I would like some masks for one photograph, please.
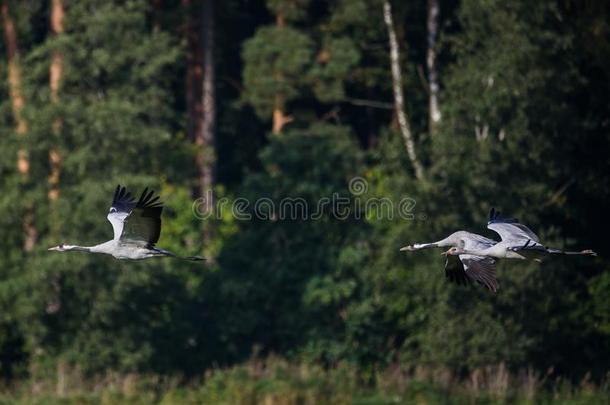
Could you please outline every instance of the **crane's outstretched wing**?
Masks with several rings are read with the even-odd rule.
[[[449,255],[446,256],[445,271],[445,275],[447,280],[454,283],[461,285],[465,285],[469,284],[469,279],[464,270],[464,266],[457,256]]]
[[[127,192],[126,188],[118,185],[115,191],[110,209],[107,218],[113,227],[114,235],[113,239],[116,240],[120,238],[123,231],[124,221],[131,212],[135,206],[135,202],[130,192]]]
[[[123,221],[124,226],[120,238],[121,241],[151,247],[158,241],[161,230],[161,215],[163,207],[161,202],[159,202],[159,196],[154,196],[154,191],[150,191],[146,188],[142,193],[139,199],[129,214]]]
[[[460,256],[447,255],[447,259],[445,267],[445,274],[447,279],[451,282],[464,285],[474,282],[479,283],[491,291],[496,292],[498,288],[498,284],[495,275],[495,259],[488,257],[469,255],[458,255]]]
[[[539,239],[537,235],[526,226],[519,223],[515,218],[503,218],[500,213],[493,208],[491,208],[489,215],[488,228],[498,233],[503,241],[509,240],[514,241],[525,241],[530,240],[539,244]]]
[[[463,237],[458,246],[464,249],[469,250],[481,250],[486,249],[495,245],[498,243],[497,241],[490,239],[478,234],[467,232],[467,237]]]
[[[498,287],[498,283],[495,276],[495,261],[493,258],[473,255],[459,255],[460,260],[463,264],[464,270],[467,276],[474,282],[476,282],[482,285],[491,291],[497,292]]]

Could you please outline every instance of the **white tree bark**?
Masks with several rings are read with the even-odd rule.
[[[411,131],[404,107],[404,103],[401,72],[400,69],[400,58],[397,39],[393,23],[391,7],[389,0],[384,0],[383,5],[384,17],[384,21],[387,27],[390,47],[390,59],[393,84],[394,104],[400,129],[408,156],[414,169],[416,178],[423,179],[423,168],[417,157],[413,136]]]
[[[437,126],[442,119],[438,101],[440,88],[436,63],[436,46],[438,35],[438,22],[440,9],[438,0],[428,0],[427,29],[427,56],[426,60],[428,73],[429,95],[429,130],[430,134],[434,134]]]

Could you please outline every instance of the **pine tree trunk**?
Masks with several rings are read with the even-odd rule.
[[[21,72],[19,62],[19,52],[16,29],[10,14],[9,4],[8,0],[4,0],[0,6],[0,10],[4,31],[5,46],[7,51],[8,73],[9,95],[11,100],[13,113],[16,125],[16,133],[21,136],[25,136],[28,130],[27,123],[23,117],[22,112],[25,102],[22,92],[22,85]],[[24,247],[24,251],[31,251],[34,247],[38,238],[38,233],[34,223],[33,209],[29,209],[23,217]],[[30,168],[29,158],[26,150],[22,149],[18,151],[17,162],[17,169],[20,174],[23,181],[27,181]]]
[[[285,125],[292,121],[292,117],[285,114],[285,102],[283,96],[279,94],[276,94],[274,100],[274,106],[272,116],[272,134],[280,134],[282,130]],[[276,16],[276,26],[280,28],[285,27],[285,18],[281,13]],[[277,73],[275,79],[279,81],[282,80],[281,74]]]
[[[212,0],[195,1],[183,0],[182,3],[186,13],[186,22],[185,33],[187,41],[187,62],[186,95],[188,118],[188,136],[196,148],[195,163],[198,175],[197,187],[192,191],[195,198],[205,198],[206,210],[212,210],[214,201],[212,192],[214,181],[215,153],[214,149],[215,135],[215,110],[214,65],[213,49],[214,45],[214,5]],[[213,235],[211,223],[206,223],[203,232],[203,239],[204,243],[208,242]],[[193,18],[200,15],[201,19]]]
[[[273,114],[272,117],[272,134],[280,134],[284,126],[292,121],[292,117],[290,115],[286,115],[284,109],[285,104],[281,95],[276,95],[275,97]]]
[[[203,99],[202,95],[203,85],[203,60],[200,31],[201,27],[198,19],[192,17],[200,14],[194,12],[197,1],[186,0],[182,0],[182,4],[185,12],[185,25],[184,34],[186,38],[187,47],[186,58],[186,105],[188,117],[187,128],[187,133],[191,142],[195,143],[197,139],[203,139]],[[197,195],[200,190],[196,190]]]
[[[400,68],[400,58],[397,39],[393,23],[391,6],[388,0],[384,0],[383,7],[384,19],[388,32],[390,48],[390,56],[394,98],[395,110],[406,151],[415,173],[416,178],[423,179],[423,168],[417,157],[413,137],[404,107],[402,80]]]
[[[216,103],[215,99],[214,40],[214,0],[203,0],[202,15],[202,38],[203,60],[203,72],[202,95],[203,118],[201,138],[197,140],[198,150],[198,162],[200,182],[200,194],[205,197],[208,209],[214,209],[214,199],[213,190],[216,158],[215,149],[215,118],[216,114],[215,107]],[[204,227],[204,242],[209,241],[213,235],[212,221]]]
[[[202,93],[203,89],[203,58],[200,31],[200,23],[192,17],[200,14],[194,12],[195,8],[195,4],[189,0],[182,0],[183,7],[185,12],[185,35],[187,43],[186,64],[187,62],[186,83],[186,87],[185,91],[186,97],[187,114],[188,118],[187,123],[187,134],[190,141],[194,144],[203,139],[203,97]],[[202,173],[202,166],[203,160],[199,158],[199,154],[196,155],[196,164],[198,173]],[[193,191],[193,196],[196,198],[200,197],[201,190],[200,185],[200,181]]]
[[[62,160],[58,148],[52,148],[49,154],[51,173],[48,180],[50,188],[48,194],[49,200],[54,201],[58,199],[60,194],[59,187]],[[59,50],[53,50],[50,69],[50,80],[51,102],[55,104],[59,103],[59,92],[63,71],[63,58]],[[52,0],[51,19],[51,31],[54,36],[59,35],[64,32],[63,20],[64,16],[64,10],[62,0]],[[53,134],[59,138],[63,124],[62,118],[57,118],[53,124]]]
[[[163,0],[152,0],[152,4],[153,14],[152,18],[153,20],[153,31],[154,33],[158,33],[160,31],[161,27],[160,22],[163,11]]]
[[[13,114],[16,124],[16,133],[23,136],[27,131],[27,123],[23,118],[21,113],[25,103],[21,88],[21,72],[19,62],[19,54],[16,30],[12,19],[10,15],[8,0],[2,2],[1,9],[4,32],[5,44],[7,51],[9,91],[12,105]],[[22,176],[26,177],[29,173],[29,160],[26,151],[21,150],[19,153],[17,167]]]
[[[438,24],[440,8],[438,0],[428,0],[427,19],[427,55],[426,60],[428,73],[429,95],[429,134],[434,135],[441,120],[441,114],[439,106],[439,94],[440,88],[438,76],[438,72],[436,62],[436,47],[438,35]]]
[[[59,93],[63,72],[63,56],[59,50],[53,49],[51,56],[51,62],[49,70],[49,81],[51,101],[55,106],[60,102]],[[49,159],[51,172],[48,181],[49,185],[48,198],[51,203],[57,202],[60,195],[60,178],[62,158],[60,152],[57,147],[52,147],[49,152]],[[50,25],[51,33],[54,37],[61,35],[64,31],[64,27],[63,23],[65,14],[62,0],[52,0],[51,5]],[[53,296],[47,306],[47,313],[54,314],[58,312],[61,308],[61,281],[58,274],[52,274],[50,277],[50,283]],[[57,211],[52,208],[49,217],[49,228],[51,237],[57,237],[59,232],[59,226],[60,222]],[[60,361],[58,364],[58,375],[57,392],[61,397],[65,392],[65,382],[63,377],[65,372],[64,364]],[[53,136],[60,138],[63,125],[63,118],[57,117],[54,121],[52,127]]]

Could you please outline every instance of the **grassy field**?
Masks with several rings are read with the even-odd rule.
[[[477,370],[464,378],[458,378],[448,371],[394,366],[380,372],[361,373],[344,364],[328,369],[301,363],[290,363],[281,359],[272,358],[265,360],[252,360],[245,364],[228,369],[210,371],[201,379],[185,382],[177,378],[153,376],[111,374],[97,378],[83,379],[77,370],[64,371],[59,378],[23,382],[3,389],[0,398],[0,404],[225,404],[254,404],[277,405],[304,404],[394,404],[408,403],[421,404],[489,404],[493,403],[524,404],[534,403],[599,404],[609,403],[609,380],[597,385],[585,379],[579,385],[560,380],[550,381],[530,371],[512,374],[503,365]]]

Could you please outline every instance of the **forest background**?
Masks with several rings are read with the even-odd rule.
[[[610,3],[572,0],[541,1],[457,0],[400,1],[378,0],[141,0],[119,1],[85,0],[1,1],[0,84],[0,370],[3,401],[63,398],[77,401],[196,401],[239,403],[393,402],[418,398],[432,402],[474,399],[511,400],[607,398],[610,363],[610,280],[606,217],[610,203]],[[485,227],[487,212],[493,206],[525,222],[552,247],[597,250],[599,258],[561,258],[538,263],[500,263],[498,293],[446,283],[439,251],[405,254],[397,250],[408,243],[439,240],[459,228],[494,236]],[[109,239],[111,228],[104,217],[118,182],[138,192],[146,186],[159,190],[166,205],[160,247],[208,258],[204,265],[168,260],[125,262],[97,255],[50,254],[46,249],[60,243],[94,244]],[[310,208],[332,195],[348,198],[351,215],[340,218],[332,205],[316,218],[278,218],[272,208],[245,221],[227,209],[219,215],[202,215],[201,206],[244,199],[252,203],[266,197],[273,208],[286,199],[302,199]],[[409,201],[408,215],[393,215],[359,203],[374,200]]]

